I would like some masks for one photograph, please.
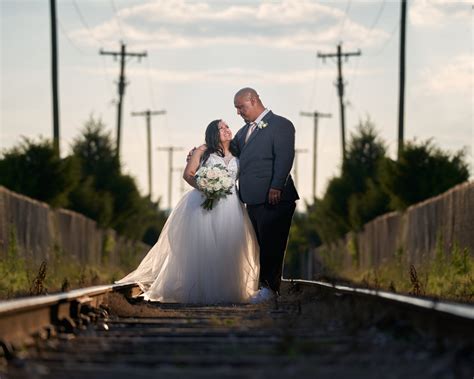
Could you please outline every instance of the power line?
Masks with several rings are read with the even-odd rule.
[[[183,173],[185,168],[183,167],[175,167],[174,169],[173,167],[173,172],[176,172],[181,173],[179,182],[180,184],[179,191],[180,189],[180,194],[183,195],[185,191],[185,181],[182,177],[182,173]]]
[[[368,38],[380,19],[386,4],[386,0],[383,0],[378,12],[365,38],[365,39],[369,39]]]
[[[91,38],[99,45],[105,45],[102,40],[96,37],[93,32],[90,26],[76,1],[77,0],[71,0],[76,13],[80,21],[83,26],[88,32]],[[79,51],[88,56],[94,55],[85,52],[74,43],[60,23],[59,24],[63,31],[63,32],[70,43]],[[107,80],[108,75],[106,63],[104,57],[102,57],[102,67],[104,74],[105,86],[104,90],[106,90],[110,83]],[[110,106],[113,102],[113,100],[108,100],[110,99],[106,92],[104,92],[105,103],[106,107]]]
[[[57,19],[57,24],[58,24],[62,34],[72,47],[80,53],[80,54],[88,56],[90,56],[93,54],[88,53],[83,50],[74,42],[73,41],[59,19]]]
[[[315,61],[314,74],[312,84],[312,88],[310,94],[309,102],[308,104],[308,108],[312,107],[314,102],[314,100],[316,97],[316,92],[317,88],[316,84],[317,80],[317,66],[318,60]]]
[[[110,0],[110,3],[112,8],[114,12],[114,17],[118,26],[122,40],[126,39],[125,38],[125,34],[124,34],[121,22],[118,16],[118,12],[116,7],[115,4],[114,0]]]
[[[139,112],[132,112],[131,115],[134,116],[146,116],[147,138],[147,150],[148,172],[148,179],[149,199],[152,200],[152,159],[151,136],[151,117],[155,115],[162,115],[166,113],[166,110],[155,111],[147,110]]]
[[[171,211],[172,205],[172,183],[173,161],[173,152],[177,151],[181,151],[184,150],[182,147],[170,146],[166,147],[158,147],[157,151],[167,151],[168,153],[168,210]]]
[[[346,8],[345,8],[343,20],[342,20],[340,29],[338,37],[338,39],[336,40],[340,41],[342,36],[342,33],[344,28],[345,22],[347,18],[349,10],[350,10],[351,4],[351,0],[348,0],[346,4]]]
[[[155,96],[153,86],[154,88],[153,80],[153,76],[151,75],[150,58],[151,57],[148,57],[147,62],[147,75],[148,79],[147,81],[149,92],[150,97],[151,101],[153,107],[155,107]]]
[[[351,79],[352,84],[350,88],[348,93],[347,98],[350,99],[353,93],[357,83],[359,66],[360,66],[360,62],[362,59],[363,58],[356,60],[355,68],[353,73],[351,77],[352,77],[352,81]]]
[[[376,16],[364,39],[368,40],[373,30],[378,23],[383,12],[386,4],[386,0],[383,0]],[[360,59],[356,61],[356,66],[352,75],[352,85],[349,90],[348,99],[350,99],[356,87],[358,76],[358,72],[361,60]],[[396,30],[398,30],[399,24],[397,23],[394,29],[391,33],[388,39],[380,50],[375,54],[369,54],[372,56],[376,56],[380,54],[385,48],[391,40],[394,35]]]
[[[313,181],[312,190],[313,202],[315,201],[316,197],[317,166],[317,150],[318,142],[317,144],[318,130],[318,118],[323,117],[329,118],[333,115],[319,112],[315,111],[313,112],[300,112],[300,116],[308,116],[313,117],[314,124],[313,139]]]
[[[368,41],[369,38],[373,30],[378,23],[383,12],[385,8],[386,2],[386,0],[383,0],[374,19],[374,20],[366,33],[363,39],[367,41]],[[353,80],[352,79],[353,84],[348,95],[348,99],[351,96],[354,90],[356,82],[357,82],[357,77],[359,66],[360,60],[357,60],[355,69],[351,77]],[[360,40],[358,44],[360,45]]]
[[[400,25],[400,24],[397,20],[397,22],[390,34],[389,38],[387,39],[382,47],[374,53],[369,55],[373,56],[379,56],[385,49],[388,46],[399,29]]]
[[[346,62],[350,56],[360,56],[361,54],[360,50],[356,52],[347,52],[343,53],[342,50],[341,44],[338,44],[336,53],[323,54],[318,52],[317,56],[323,59],[323,62],[327,58],[332,58],[337,57],[338,75],[337,84],[338,94],[340,102],[340,110],[341,132],[342,157],[343,163],[345,159],[345,115],[344,92],[344,84],[342,72],[342,57],[346,58]]]
[[[72,0],[73,5],[77,14],[78,14],[80,20],[83,25],[88,31],[92,38],[100,45],[104,45],[103,41],[97,38],[92,31],[89,25],[86,21],[78,5],[75,0]]]
[[[386,0],[383,0],[375,17],[374,20],[371,25],[367,32],[365,33],[364,40],[368,41],[369,38],[373,30],[378,23],[383,12],[385,8],[386,2]],[[360,60],[357,60],[356,67],[356,68],[353,75],[354,78],[356,76],[358,69]],[[355,45],[360,45],[360,40],[358,44]]]
[[[58,17],[57,19],[57,24],[58,24],[62,34],[69,43],[76,51],[85,56],[90,57],[94,55],[95,54],[88,53],[83,50],[71,39],[64,26],[59,19]],[[105,65],[105,61],[106,60],[102,59],[103,64],[102,67],[104,71],[104,75],[103,77],[107,86],[104,89],[104,96],[107,100],[108,96],[106,91],[105,91],[109,84],[107,80],[107,73],[104,63]],[[108,101],[106,101],[105,104],[108,105]]]
[[[126,51],[126,45],[122,42],[120,51],[112,51],[114,52],[100,50],[100,55],[111,55],[116,59],[118,56],[120,59],[120,72],[118,86],[118,91],[119,97],[117,109],[117,137],[116,144],[117,142],[116,152],[118,158],[120,155],[121,125],[122,123],[122,107],[123,97],[125,93],[126,82],[125,71],[125,65],[127,57],[137,57],[139,60],[143,57],[147,57],[147,52],[135,53]]]
[[[101,56],[102,60],[102,66],[104,73],[105,89],[107,89],[108,88],[110,84],[108,80],[108,78],[111,76],[108,74],[108,70],[106,61],[104,56]],[[107,100],[106,103],[108,106],[112,105],[114,100],[112,98],[111,100]],[[107,93],[105,97],[108,98],[108,97]]]
[[[294,182],[297,189],[298,187],[298,155],[301,153],[306,153],[309,151],[306,149],[295,148],[294,163]]]

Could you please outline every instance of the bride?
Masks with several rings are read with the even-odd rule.
[[[259,252],[257,239],[244,205],[240,202],[235,185],[238,176],[239,164],[238,158],[233,155],[231,146],[232,134],[227,124],[222,120],[214,120],[208,126],[205,133],[205,144],[195,150],[185,169],[183,177],[194,189],[183,196],[170,215],[157,242],[135,270],[118,282],[137,282],[144,292],[144,299],[164,302],[197,303],[246,302],[258,292]],[[201,165],[212,166],[217,164],[224,165],[234,180],[234,187],[232,193],[214,203],[212,210],[205,210],[200,206],[205,199],[203,193],[197,188],[195,174]]]

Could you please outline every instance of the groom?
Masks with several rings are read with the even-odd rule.
[[[262,289],[254,300],[258,302],[267,300],[279,293],[284,259],[292,217],[296,206],[295,202],[299,197],[290,174],[295,154],[295,129],[292,123],[285,118],[277,115],[265,108],[257,92],[251,88],[243,88],[234,95],[234,104],[238,114],[242,117],[246,124],[237,133],[232,142],[237,151],[240,161],[239,192],[241,200],[246,204],[249,216],[255,230],[260,248],[260,284]]]

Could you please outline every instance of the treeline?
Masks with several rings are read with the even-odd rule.
[[[140,195],[134,178],[123,173],[115,152],[113,140],[102,122],[91,117],[86,123],[81,133],[72,143],[72,153],[64,158],[57,157],[51,141],[43,139],[35,141],[26,138],[18,145],[3,152],[0,161],[0,184],[12,190],[54,206],[73,210],[93,219],[102,227],[115,229],[118,233],[135,240],[140,240],[151,245],[155,243],[166,219],[166,215],[159,207],[159,203],[152,202],[149,198]]]
[[[469,167],[463,150],[453,154],[443,151],[430,140],[424,141],[410,141],[405,144],[398,160],[394,160],[387,156],[387,145],[379,136],[371,119],[360,122],[356,130],[352,135],[347,146],[346,157],[342,165],[341,174],[330,179],[324,196],[307,205],[306,212],[295,215],[291,233],[289,248],[289,261],[296,259],[295,253],[304,252],[323,243],[328,244],[339,239],[350,231],[360,231],[363,225],[378,216],[393,210],[402,210],[411,205],[439,194],[458,184],[468,180],[469,176]]]

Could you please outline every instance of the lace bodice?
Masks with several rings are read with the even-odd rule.
[[[228,158],[226,157],[221,157],[216,154],[212,153],[209,157],[205,164],[206,168],[217,164],[221,164],[225,166],[231,175],[234,181],[236,180],[238,176],[239,166],[238,158],[232,156]]]

